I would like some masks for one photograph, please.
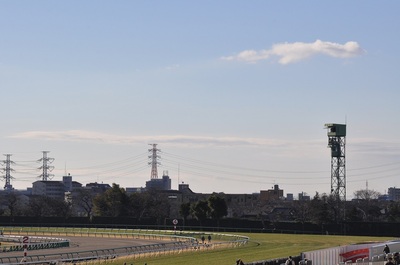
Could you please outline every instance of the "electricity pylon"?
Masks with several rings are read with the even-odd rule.
[[[5,174],[6,175],[2,176],[5,180],[5,183],[4,190],[10,191],[14,189],[13,188],[11,184],[11,179],[13,179],[12,175],[11,177],[11,172],[14,171],[11,167],[11,164],[15,164],[14,162],[10,160],[11,154],[5,154],[6,158],[7,159],[0,162],[5,166],[5,167],[1,169]]]
[[[153,148],[148,150],[150,154],[148,157],[150,161],[147,163],[152,166],[151,169],[151,179],[158,179],[158,176],[157,165],[161,165],[159,164],[161,163],[156,160],[161,158],[158,154],[159,151],[160,153],[160,149],[157,149],[157,144],[148,144],[153,146]]]
[[[50,152],[48,151],[42,151],[43,155],[43,157],[42,158],[38,160],[38,162],[42,162],[42,166],[38,168],[38,169],[42,170],[42,174],[38,176],[42,178],[42,181],[46,181],[50,179],[55,175],[47,173],[50,172],[54,169],[54,166],[50,166],[47,164],[51,164],[54,160],[54,158],[50,158],[46,155]]]

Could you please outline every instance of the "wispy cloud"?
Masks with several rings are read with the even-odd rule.
[[[114,144],[135,144],[150,143],[154,142],[162,144],[197,146],[247,146],[264,145],[279,147],[287,144],[287,141],[259,138],[229,137],[223,137],[199,136],[191,135],[168,135],[146,136],[128,136],[103,133],[99,132],[79,130],[70,130],[66,131],[30,131],[18,133],[10,136],[10,138],[43,140],[64,141],[79,141],[94,142]]]
[[[180,65],[178,64],[172,64],[174,65],[170,65],[165,68],[165,69],[169,71],[176,70],[180,68]]]
[[[252,138],[228,137],[215,137],[201,136],[179,135],[168,135],[146,136],[127,136],[103,133],[99,132],[78,130],[70,130],[68,131],[30,131],[18,133],[10,136],[10,138],[27,139],[35,139],[59,141],[79,141],[98,142],[116,144],[131,144],[152,142],[182,145],[247,145],[268,144],[269,141],[264,139]]]
[[[298,42],[290,43],[281,43],[273,45],[270,50],[261,50],[257,51],[253,50],[245,50],[233,56],[222,57],[223,60],[234,61],[242,61],[250,63],[256,63],[257,61],[270,59],[273,55],[281,58],[277,61],[281,64],[286,64],[295,63],[319,54],[325,55],[336,58],[348,58],[358,56],[365,52],[357,42],[351,41],[342,44],[330,42],[325,42],[317,39],[315,42],[311,43]]]
[[[229,136],[219,137],[191,135],[156,135],[152,136],[138,135],[125,135],[109,134],[100,132],[80,130],[69,130],[65,131],[30,131],[18,133],[8,137],[18,139],[50,141],[60,141],[79,142],[126,145],[157,143],[166,146],[176,146],[196,148],[209,147],[253,147],[267,148],[276,155],[295,155],[306,150],[310,152],[322,152],[326,150],[327,143],[325,139],[307,140],[303,141],[282,139],[241,137]],[[389,155],[400,155],[400,143],[384,139],[364,138],[357,138],[348,143],[348,151],[352,153],[384,154]]]
[[[367,155],[381,155],[400,156],[400,142],[396,141],[387,140],[387,139],[364,138],[363,138],[357,138],[352,140],[348,149],[349,150],[354,153],[362,154]]]

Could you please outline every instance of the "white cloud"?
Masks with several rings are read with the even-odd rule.
[[[170,65],[165,68],[166,70],[171,71],[175,70],[181,67],[180,66],[179,64],[172,64],[174,65]]]
[[[226,60],[231,61],[235,60],[248,62],[253,63],[260,60],[264,60],[269,58],[270,56],[270,52],[266,50],[262,50],[258,52],[254,50],[245,50],[236,55],[237,56],[222,57],[222,59]]]
[[[250,63],[254,63],[261,60],[266,60],[274,56],[280,57],[279,62],[281,64],[288,64],[298,62],[319,54],[325,55],[336,58],[348,58],[357,56],[362,54],[365,52],[357,42],[350,41],[343,44],[329,42],[325,42],[317,39],[315,42],[311,43],[298,42],[290,43],[281,43],[273,45],[271,49],[258,51],[252,50],[246,50],[241,52],[234,56],[222,57],[223,60],[233,61],[233,60],[249,62]]]

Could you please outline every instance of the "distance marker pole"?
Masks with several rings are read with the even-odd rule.
[[[27,256],[27,251],[29,242],[29,238],[28,236],[24,236],[23,239],[22,243],[23,243],[24,252],[24,256],[22,261],[24,262],[28,261],[26,260]]]

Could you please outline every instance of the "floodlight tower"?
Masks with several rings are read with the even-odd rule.
[[[331,123],[329,124],[325,124],[325,128],[328,129],[328,146],[331,150],[331,193],[338,201],[346,201],[346,163],[345,156],[346,134],[346,124],[337,124]]]
[[[2,177],[5,179],[5,183],[4,190],[10,191],[14,189],[13,188],[11,184],[11,179],[13,178],[11,175],[11,171],[15,171],[11,168],[11,164],[14,164],[14,162],[10,160],[11,154],[5,154],[6,158],[6,160],[0,162],[6,166],[1,170],[5,172],[5,175]]]
[[[148,144],[150,145],[154,148],[150,149],[148,149],[150,155],[148,157],[150,161],[147,163],[152,166],[151,171],[151,179],[158,179],[157,165],[161,165],[160,164],[157,160],[157,159],[161,158],[158,154],[159,151],[160,153],[160,149],[157,149],[157,144]]]
[[[38,177],[42,177],[42,181],[47,181],[48,179],[52,179],[50,178],[55,175],[47,173],[51,171],[55,168],[53,166],[49,166],[48,163],[52,163],[54,160],[54,158],[50,158],[46,155],[50,152],[48,151],[42,151],[43,155],[43,157],[42,158],[38,160],[38,162],[42,162],[42,166],[38,168],[42,170],[42,174]]]

